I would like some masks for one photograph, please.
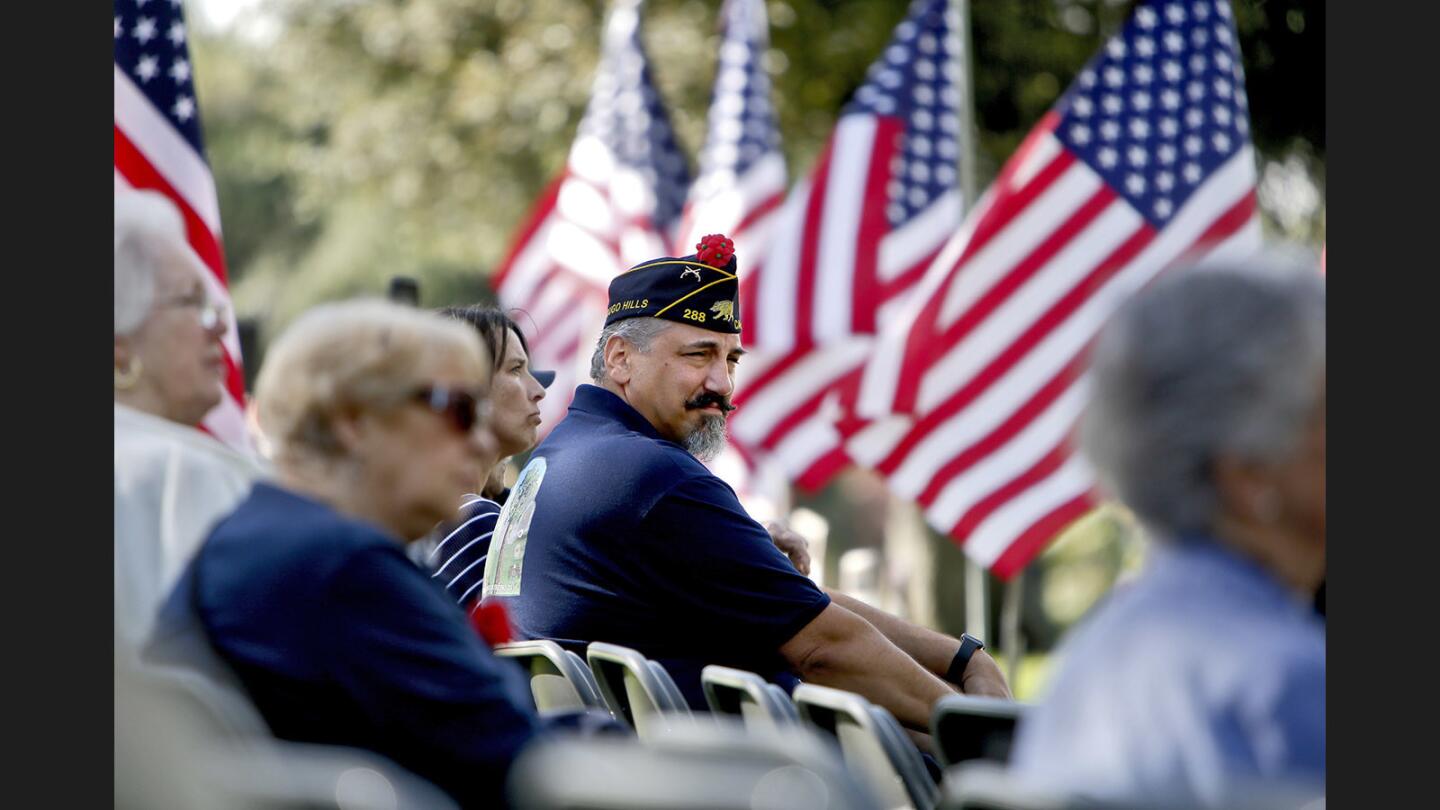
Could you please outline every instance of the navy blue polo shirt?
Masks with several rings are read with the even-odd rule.
[[[632,647],[666,667],[693,708],[706,708],[699,672],[709,663],[753,671],[791,690],[797,680],[777,650],[823,610],[831,600],[777,549],[766,530],[746,513],[732,489],[677,443],[664,439],[644,417],[616,395],[598,386],[580,385],[566,417],[536,449],[516,483],[494,533],[485,575],[485,595],[506,599],[518,631],[526,637],[553,639],[580,652],[592,640]]]
[[[526,679],[518,668],[493,656],[459,607],[439,585],[407,558],[400,543],[374,526],[282,488],[260,482],[234,512],[216,525],[161,610],[152,649],[165,661],[168,639],[184,640],[190,623],[199,622],[211,647],[238,678],[277,737],[295,741],[353,746],[376,751],[439,785],[465,806],[500,806],[506,770],[519,751],[539,730]]]

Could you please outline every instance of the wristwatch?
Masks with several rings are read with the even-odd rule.
[[[950,665],[944,679],[956,685],[962,685],[964,671],[976,650],[984,649],[985,645],[981,640],[965,632],[961,637],[961,644]]]

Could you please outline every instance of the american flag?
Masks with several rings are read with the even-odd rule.
[[[224,339],[228,372],[225,383],[227,395],[205,418],[204,427],[223,442],[248,453],[251,449],[243,415],[244,389],[239,341],[228,291],[215,183],[205,157],[186,29],[179,0],[116,0],[114,9],[114,189],[153,189],[165,194],[177,206],[185,220],[190,246],[210,271],[207,280],[211,299],[224,304],[228,327]]]
[[[789,181],[765,65],[769,41],[768,18],[763,0],[726,0],[720,11],[721,44],[709,111],[707,137],[700,154],[700,173],[690,190],[673,253],[680,256],[695,252],[697,243],[704,234],[721,233],[731,238],[742,263],[741,286],[742,323],[754,306],[750,298]],[[788,484],[783,475],[763,464],[756,451],[733,437],[721,454],[709,467],[735,490],[752,515],[762,520],[782,515],[788,505]],[[763,352],[751,352],[745,359],[740,386],[752,366],[762,367],[769,361]]]
[[[763,0],[726,0],[720,12],[722,35],[716,78],[709,111],[707,139],[701,151],[699,175],[689,192],[679,238],[673,248],[677,256],[691,254],[702,235],[722,232],[734,241],[737,256],[749,257],[744,269],[751,278],[764,251],[788,182],[786,166],[771,98],[771,84],[765,68],[769,39],[768,20]],[[742,295],[742,308],[747,305]]]
[[[809,489],[821,485],[847,462],[835,421],[841,412],[834,384],[861,364],[870,352],[878,326],[893,315],[962,218],[957,171],[961,58],[958,18],[949,0],[916,0],[844,110],[811,176],[794,187],[778,215],[772,243],[742,296],[746,343],[770,362],[747,363],[745,389],[738,394],[730,431],[737,441],[779,464],[792,479]]]
[[[930,269],[906,312],[880,338],[873,360],[847,382],[846,450],[852,458],[881,472],[897,495],[920,502],[930,523],[959,542],[970,557],[1005,578],[1019,571],[1056,533],[1095,504],[1094,478],[1067,442],[1086,397],[1085,357],[1094,336],[1121,303],[1169,266],[1206,255],[1242,255],[1259,247],[1254,154],[1249,141],[1244,77],[1228,0],[1152,1],[1141,4],[1027,138]]]
[[[517,321],[526,331],[534,366],[556,370],[556,380],[542,404],[542,431],[547,431],[563,417],[576,384],[588,380],[589,357],[604,320],[609,280],[632,265],[666,254],[675,234],[690,180],[688,164],[680,151],[660,95],[653,82],[640,37],[640,0],[619,0],[606,18],[602,56],[589,103],[564,169],[541,197],[493,280],[503,307],[523,309],[530,317]]]

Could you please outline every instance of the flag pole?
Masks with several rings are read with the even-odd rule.
[[[954,14],[954,30],[959,43],[959,75],[955,82],[959,96],[958,111],[958,165],[964,213],[968,216],[977,199],[977,149],[972,77],[973,63],[971,48],[969,0],[950,0],[950,6]],[[982,639],[987,638],[988,596],[985,569],[966,555],[965,560],[965,628],[968,633]]]
[[[968,0],[950,0],[956,15],[956,34],[960,44],[960,75],[956,83],[959,96],[959,133],[958,166],[964,210],[967,215],[978,199],[977,164],[977,136],[975,109],[973,93],[973,64]]]
[[[1021,624],[1024,601],[1024,589],[1025,570],[1020,570],[1006,584],[1002,600],[1000,638],[1000,647],[1005,656],[1005,678],[1013,694],[1016,689],[1017,681],[1025,651],[1025,643],[1022,632]]]

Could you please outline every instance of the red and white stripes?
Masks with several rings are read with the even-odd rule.
[[[1182,258],[1255,249],[1260,241],[1254,194],[1254,154],[1247,146],[1202,184],[1164,230],[1157,231],[1084,163],[1072,158],[1042,125],[1007,168],[965,229],[948,244],[929,272],[923,294],[882,338],[874,359],[848,388],[854,420],[849,421],[845,447],[851,458],[882,473],[896,494],[922,503],[930,523],[961,541],[970,556],[1003,577],[1014,573],[1063,525],[1083,513],[1093,502],[1094,478],[1068,442],[1085,400],[1084,357],[1091,342],[1117,306]]]
[[[114,183],[117,190],[132,188],[156,190],[166,195],[182,212],[190,247],[209,271],[206,278],[210,299],[224,304],[227,329],[223,339],[227,369],[224,398],[204,419],[204,427],[227,444],[246,453],[253,451],[244,419],[244,388],[239,341],[230,297],[221,239],[220,216],[213,177],[205,160],[153,105],[118,65],[114,69]]]
[[[925,210],[899,228],[889,231],[885,216],[887,175],[900,125],[890,118],[851,114],[842,118],[811,179],[798,183],[778,215],[775,236],[744,307],[755,313],[746,319],[746,344],[766,357],[766,368],[757,374],[747,357],[744,386],[732,424],[732,434],[784,468],[801,485],[811,489],[823,485],[847,463],[834,422],[839,412],[835,384],[870,357],[879,324],[894,316],[961,218],[961,201],[954,191],[941,194]]]

